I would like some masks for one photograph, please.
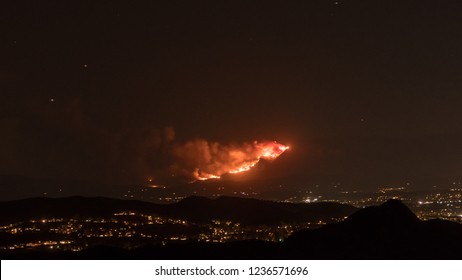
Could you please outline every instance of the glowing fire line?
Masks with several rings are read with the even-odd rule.
[[[243,163],[238,167],[234,169],[228,170],[219,174],[211,174],[200,171],[199,168],[196,168],[193,175],[198,180],[203,181],[211,179],[220,179],[223,174],[235,174],[248,171],[254,167],[261,159],[273,160],[280,156],[284,152],[289,149],[289,146],[282,145],[276,142],[267,142],[261,143],[255,142],[255,147],[258,151],[257,155],[255,159]]]

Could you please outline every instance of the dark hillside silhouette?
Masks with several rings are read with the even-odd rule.
[[[2,258],[13,258],[40,259],[44,258],[85,259],[462,259],[462,225],[457,223],[443,220],[420,221],[401,201],[391,200],[379,206],[373,206],[358,210],[342,222],[326,225],[318,229],[303,230],[295,233],[288,238],[284,242],[276,243],[253,240],[224,243],[203,243],[171,244],[164,246],[149,246],[128,250],[112,247],[98,246],[77,253],[69,252],[54,253],[36,252],[29,252],[3,255]],[[260,211],[267,210],[270,206],[276,209],[267,213],[270,217],[276,212],[281,210],[279,206],[283,208],[285,204],[230,198],[211,200],[197,197],[193,197],[173,205],[172,213],[178,214],[181,209],[188,211],[194,211],[198,214],[207,216],[207,209],[216,209],[215,215],[231,215],[232,211],[224,211],[225,207],[234,204],[244,207],[240,211]],[[284,215],[278,216],[276,220],[281,219],[290,212],[294,215],[300,215],[301,205],[294,205],[283,211]],[[120,202],[130,204],[135,202]],[[336,205],[326,204],[331,207]],[[212,205],[216,203],[222,206]]]

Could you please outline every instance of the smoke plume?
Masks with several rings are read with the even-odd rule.
[[[239,145],[235,144],[224,145],[217,142],[211,142],[201,139],[197,139],[181,144],[174,145],[172,152],[175,159],[174,168],[178,171],[189,176],[194,180],[199,180],[218,179],[225,174],[239,173],[249,170],[257,164],[261,159],[274,160],[290,147],[272,141],[244,143]]]

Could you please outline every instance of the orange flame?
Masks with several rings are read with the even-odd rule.
[[[240,147],[229,148],[226,150],[228,159],[233,162],[232,164],[226,163],[220,165],[220,168],[214,168],[216,169],[214,173],[209,173],[196,167],[193,174],[195,180],[200,180],[202,181],[212,179],[220,179],[223,174],[234,174],[248,171],[254,167],[262,158],[268,160],[273,160],[280,156],[284,152],[289,149],[289,147],[276,142],[264,142],[260,143],[256,141],[249,147]]]

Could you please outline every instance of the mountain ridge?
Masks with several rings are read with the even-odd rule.
[[[133,200],[125,200],[102,197],[88,197],[74,196],[62,198],[32,198],[6,202],[0,202],[0,213],[4,213],[0,218],[1,223],[14,222],[23,219],[54,217],[63,217],[92,215],[101,216],[111,216],[114,212],[127,211],[135,211],[185,219],[194,222],[202,223],[217,219],[225,219],[246,224],[275,224],[283,222],[291,222],[316,221],[320,219],[337,218],[342,218],[356,211],[356,207],[337,203],[285,203],[261,200],[251,198],[223,197],[212,199],[201,197],[188,197],[177,203],[167,204],[157,204],[149,202]]]

